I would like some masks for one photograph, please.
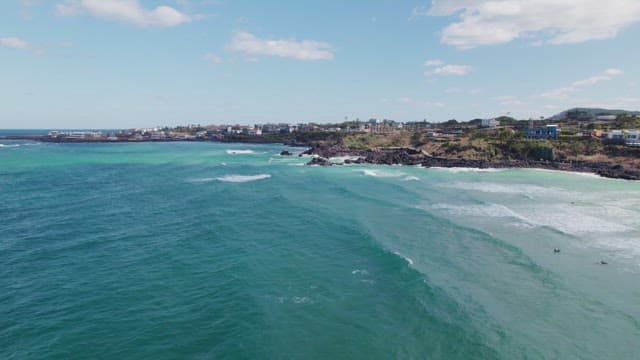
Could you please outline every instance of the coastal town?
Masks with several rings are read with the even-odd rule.
[[[606,112],[591,114],[585,110],[573,109],[550,118],[519,120],[506,116],[462,122],[453,119],[445,122],[433,123],[426,120],[411,122],[400,122],[388,119],[380,119],[372,118],[366,121],[357,120],[331,124],[300,123],[296,124],[285,123],[245,125],[195,125],[104,131],[67,131],[53,130],[39,140],[55,142],[129,142],[152,141],[235,141],[245,139],[254,142],[277,142],[296,139],[305,135],[316,134],[318,138],[322,138],[321,134],[388,134],[386,135],[409,133],[416,137],[437,142],[455,140],[474,132],[492,133],[505,132],[532,140],[557,140],[561,138],[594,138],[606,142],[640,147],[640,120],[637,114],[626,114],[615,115]]]
[[[19,139],[55,143],[125,143],[148,142],[224,142],[281,144],[305,148],[299,155],[313,155],[309,165],[333,166],[352,163],[363,164],[383,164],[420,165],[426,167],[521,168],[538,168],[595,173],[605,177],[640,180],[640,112],[582,108],[568,110],[548,118],[530,119],[516,119],[507,115],[490,118],[479,118],[466,121],[449,120],[442,122],[431,122],[427,120],[408,122],[372,118],[365,121],[359,119],[331,124],[306,123],[294,124],[287,123],[244,125],[195,125],[119,130],[72,130],[54,130],[42,135],[7,135],[4,139]],[[331,159],[337,157],[350,157],[340,163]],[[294,155],[288,150],[281,155]]]

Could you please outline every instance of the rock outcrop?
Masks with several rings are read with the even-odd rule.
[[[485,160],[456,158],[434,157],[420,150],[411,148],[394,148],[359,150],[350,150],[340,146],[329,146],[325,145],[313,146],[301,154],[316,155],[308,164],[326,166],[335,165],[326,158],[341,156],[352,156],[358,158],[345,160],[343,164],[378,164],[391,165],[395,164],[408,165],[419,165],[427,167],[459,168],[459,167],[484,169],[489,168],[535,168],[568,171],[594,173],[604,177],[632,180],[640,180],[640,169],[625,168],[622,164],[603,162],[573,161],[527,160]]]

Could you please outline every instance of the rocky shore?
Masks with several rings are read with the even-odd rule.
[[[327,166],[349,164],[418,165],[425,167],[462,168],[477,168],[481,169],[494,168],[500,169],[509,168],[532,168],[589,173],[593,173],[604,177],[631,180],[640,180],[640,169],[632,168],[627,168],[623,165],[605,162],[567,161],[504,160],[485,160],[454,158],[436,157],[418,149],[410,148],[380,148],[364,150],[353,150],[338,146],[330,146],[317,144],[312,146],[300,155],[311,155],[315,156],[307,165],[314,165]],[[340,163],[331,162],[329,158],[348,156],[356,159],[348,159]]]

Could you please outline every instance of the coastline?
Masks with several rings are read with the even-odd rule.
[[[622,165],[604,162],[533,160],[489,160],[439,157],[428,154],[420,150],[412,148],[405,148],[354,150],[333,146],[312,146],[300,155],[316,155],[308,164],[313,165],[327,166],[349,164],[403,165],[414,166],[418,165],[427,168],[462,168],[485,169],[536,169],[594,174],[602,177],[629,180],[640,180],[640,170],[626,168]],[[356,160],[347,159],[340,163],[330,162],[330,158],[347,156]]]
[[[386,148],[372,148],[364,150],[346,148],[339,145],[328,145],[324,143],[302,143],[294,140],[286,141],[276,139],[253,137],[249,138],[207,139],[149,139],[141,140],[121,139],[113,140],[99,139],[95,140],[81,139],[57,139],[41,135],[11,135],[0,137],[0,140],[23,140],[50,143],[108,143],[183,142],[207,142],[261,144],[281,144],[285,146],[309,148],[298,155],[314,155],[307,165],[331,166],[335,165],[354,164],[395,165],[421,166],[427,168],[462,168],[485,169],[538,169],[593,174],[607,178],[630,180],[640,180],[640,169],[629,169],[620,164],[616,164],[604,162],[545,160],[493,160],[439,157],[431,155],[422,150],[408,147]],[[342,162],[333,162],[329,159],[337,157],[349,157]]]

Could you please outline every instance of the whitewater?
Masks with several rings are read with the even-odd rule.
[[[310,358],[399,359],[433,358],[452,359],[640,359],[640,183],[560,172],[521,169],[507,170],[439,169],[405,166],[304,166],[309,157],[279,156],[282,149],[297,154],[301,150],[278,145],[199,143],[52,144],[0,141],[0,359],[52,358]]]

